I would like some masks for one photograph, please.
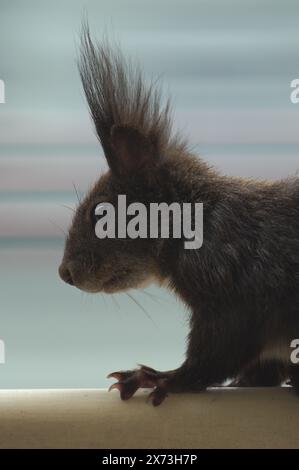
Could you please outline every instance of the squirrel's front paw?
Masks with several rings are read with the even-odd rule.
[[[124,400],[129,400],[139,388],[154,388],[154,390],[150,393],[149,398],[154,406],[160,405],[167,395],[166,387],[167,379],[166,374],[155,370],[149,367],[140,364],[140,368],[135,370],[114,372],[108,375],[108,378],[114,378],[119,381],[110,386],[109,391],[115,389],[119,390],[121,399]]]

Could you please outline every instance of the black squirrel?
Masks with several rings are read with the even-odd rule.
[[[139,387],[152,387],[151,398],[154,405],[160,404],[169,392],[201,391],[230,379],[233,385],[246,386],[276,386],[289,379],[296,392],[299,392],[299,366],[291,362],[291,341],[299,336],[299,178],[291,178],[275,182],[262,182],[224,176],[189,151],[187,144],[181,137],[171,133],[171,115],[169,103],[162,107],[159,90],[156,85],[146,85],[139,67],[125,60],[117,47],[111,47],[108,42],[93,44],[87,24],[83,27],[79,70],[93,121],[109,167],[107,173],[101,176],[77,209],[66,242],[63,260],[59,270],[61,278],[66,282],[88,292],[116,292],[138,287],[145,282],[153,279],[167,287],[183,300],[190,312],[190,330],[185,361],[178,369],[162,372],[143,366],[135,370],[111,373],[119,381],[110,388],[118,388],[122,399],[129,399]],[[199,249],[184,249],[183,239],[133,239],[121,238],[99,240],[95,234],[95,207],[103,201],[115,204],[119,194],[125,194],[129,203],[137,201],[147,205],[152,202],[203,203],[204,231],[203,246]]]

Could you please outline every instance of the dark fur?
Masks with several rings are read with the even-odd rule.
[[[169,105],[161,110],[158,90],[153,85],[146,87],[139,69],[125,62],[120,52],[112,50],[108,44],[93,46],[87,27],[83,33],[80,66],[80,73],[92,117],[110,169],[106,175],[102,176],[78,209],[67,239],[63,263],[60,268],[62,278],[84,290],[114,292],[138,286],[140,281],[153,276],[160,282],[164,282],[183,300],[190,310],[190,331],[186,359],[177,370],[162,374],[167,392],[199,390],[233,377],[236,385],[278,385],[289,378],[299,392],[298,367],[290,364],[290,340],[299,337],[299,179],[295,178],[271,183],[266,183],[227,177],[210,168],[198,157],[190,154],[180,138],[171,136],[171,123]],[[116,202],[117,194],[127,194],[128,202],[204,202],[204,242],[200,250],[185,250],[182,239],[98,240],[94,233],[93,209],[99,201]]]

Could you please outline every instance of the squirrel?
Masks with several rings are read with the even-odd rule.
[[[159,371],[143,365],[133,370],[114,372],[108,376],[118,380],[110,388],[118,389],[123,400],[129,399],[139,387],[151,388],[150,398],[154,406],[159,405],[169,393],[198,392],[230,380],[233,386],[277,386],[288,381],[299,394],[299,364],[292,363],[290,345],[294,338],[299,338],[299,177],[271,182],[249,180],[223,175],[189,150],[187,142],[177,133],[172,133],[172,115],[169,100],[162,106],[161,92],[157,84],[146,84],[143,73],[139,65],[125,59],[120,49],[106,41],[94,44],[87,25],[83,25],[78,67],[93,122],[109,168],[100,178],[77,208],[65,244],[64,256],[59,269],[60,277],[69,284],[88,292],[122,292],[154,281],[170,290],[183,301],[190,313],[190,329],[185,360],[176,370]],[[141,202],[147,206],[152,202],[202,203],[204,227],[203,244],[199,249],[184,249],[184,238],[107,238],[99,240],[95,233],[96,216],[95,209],[102,201],[115,204],[119,194],[126,195],[128,203]]]

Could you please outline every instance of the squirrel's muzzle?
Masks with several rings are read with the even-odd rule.
[[[72,274],[69,268],[63,263],[62,263],[59,268],[59,274],[62,280],[67,283],[71,285],[74,285],[74,280],[73,282]]]

